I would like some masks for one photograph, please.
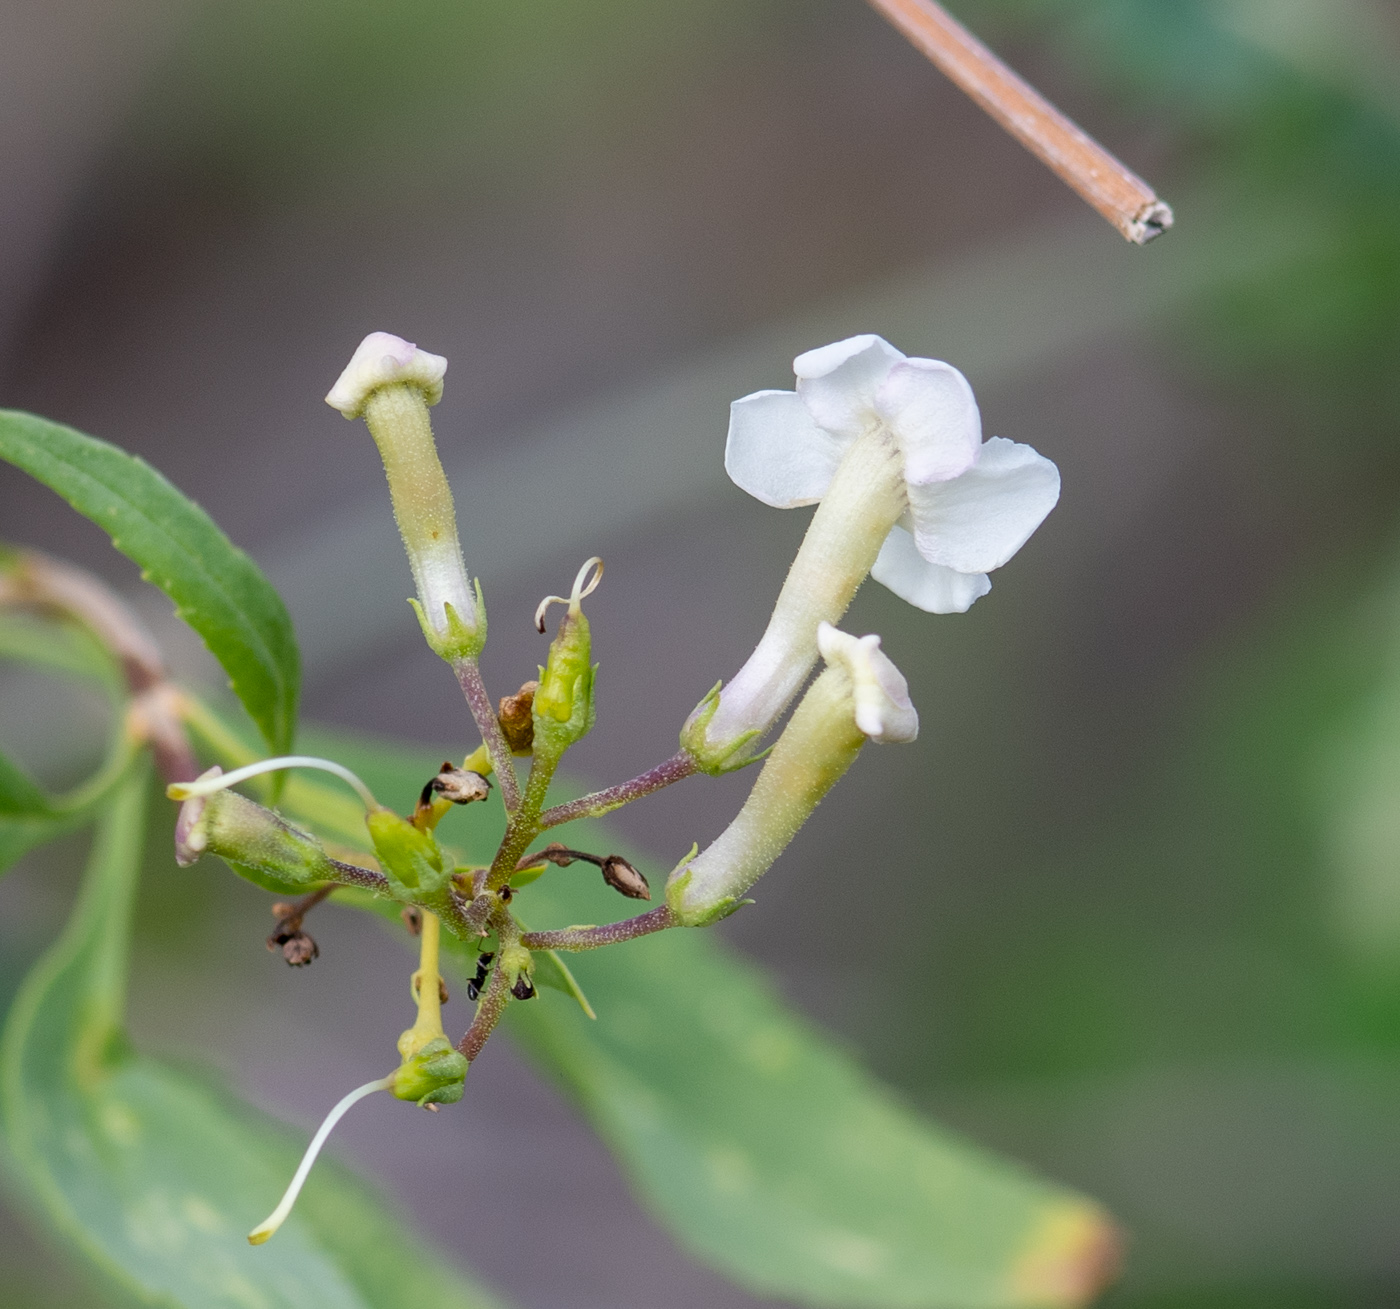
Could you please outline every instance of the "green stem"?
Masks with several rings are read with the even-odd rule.
[[[499,890],[515,872],[518,861],[541,830],[540,818],[550,783],[559,761],[557,756],[536,754],[533,760],[525,790],[518,809],[509,821],[506,832],[487,876],[486,887],[488,891]]]

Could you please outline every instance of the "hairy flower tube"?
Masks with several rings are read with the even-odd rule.
[[[862,335],[808,352],[795,359],[796,391],[759,391],[732,404],[725,468],[738,486],[776,508],[819,504],[760,643],[738,674],[697,708],[682,734],[682,742],[704,771],[724,771],[754,757],[747,745],[768,730],[799,689],[816,661],[818,624],[838,622],[868,574],[920,609],[937,613],[962,612],[991,588],[987,574],[1013,557],[1058,501],[1059,475],[1055,465],[1029,447],[996,437],[983,442],[978,408],[966,378],[948,363],[907,357],[876,335]]]
[[[708,924],[740,907],[743,896],[780,855],[829,790],[851,765],[867,739],[880,743],[908,742],[917,737],[918,715],[909,699],[906,680],[880,648],[879,636],[856,638],[822,622],[816,635],[826,667],[808,689],[765,762],[744,807],[723,834],[697,856],[683,861],[668,879],[667,904],[679,922],[690,927]]]
[[[428,644],[447,661],[478,654],[485,639],[484,607],[469,580],[459,543],[453,498],[434,445],[428,409],[441,399],[447,359],[421,350],[391,333],[376,332],[366,336],[325,400],[351,420],[363,416],[382,456],[394,511],[415,580],[418,612]]]

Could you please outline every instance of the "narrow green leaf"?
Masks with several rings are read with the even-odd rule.
[[[127,783],[100,823],[80,901],[59,943],[42,959],[21,988],[0,1045],[0,1112],[17,1180],[39,1216],[92,1264],[113,1290],[138,1303],[176,1309],[412,1309],[487,1309],[499,1303],[438,1262],[344,1171],[330,1166],[312,1177],[297,1211],[271,1243],[254,1249],[245,1234],[268,1212],[291,1176],[300,1146],[279,1126],[191,1078],[131,1052],[121,1027],[128,932],[141,842],[146,772]]]
[[[116,548],[140,565],[144,577],[169,595],[178,613],[201,637],[228,674],[232,687],[274,753],[287,753],[293,742],[301,671],[291,621],[278,595],[249,557],[233,545],[206,513],[142,460],[67,427],[17,411],[0,411],[0,457],[29,473],[109,533]]]
[[[709,930],[671,931],[571,960],[598,1013],[597,1023],[547,998],[510,1006],[505,1027],[572,1094],[626,1168],[640,1196],[691,1253],[761,1294],[822,1306],[860,1305],[869,1309],[1043,1309],[1084,1304],[1100,1288],[1112,1266],[1114,1231],[1099,1207],[914,1115],[831,1041],[785,1006],[756,969],[733,956]],[[354,768],[388,804],[408,804],[440,752],[396,749],[334,736],[315,747]],[[592,879],[555,870],[517,895],[533,926],[605,921],[616,916],[616,897]],[[355,839],[313,784],[287,795],[288,808],[309,825]],[[478,861],[494,836],[487,813],[444,821],[444,840],[465,829]],[[345,899],[396,916],[396,908],[350,894]]]

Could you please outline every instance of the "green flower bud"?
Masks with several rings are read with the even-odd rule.
[[[438,1037],[410,1055],[406,1055],[403,1062],[393,1075],[391,1089],[396,1098],[414,1102],[421,1106],[456,1103],[463,1097],[465,1079],[469,1065],[465,1057],[453,1047],[446,1037]]]
[[[538,609],[536,619],[538,630],[544,631],[544,612],[553,601],[569,605],[550,650],[546,666],[541,670],[538,688],[534,693],[532,708],[535,754],[556,758],[590,731],[595,719],[594,692],[596,665],[591,664],[591,636],[589,623],[581,608],[581,600],[595,589],[602,574],[602,559],[593,558],[587,561],[577,576],[570,599],[548,596]],[[594,576],[584,584],[591,571]]]
[[[388,809],[378,809],[366,814],[366,823],[376,855],[396,897],[405,900],[418,900],[435,894],[444,887],[454,868],[453,861],[447,858],[431,834],[414,827],[412,823]]]
[[[276,813],[231,790],[220,790],[208,795],[195,795],[183,803],[176,827],[176,860],[186,867],[206,853],[218,854],[253,882],[275,892],[290,893],[334,879],[336,870],[317,838],[292,826]]]

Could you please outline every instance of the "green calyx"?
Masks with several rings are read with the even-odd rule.
[[[400,1100],[411,1101],[420,1106],[455,1103],[463,1097],[465,1078],[469,1067],[467,1059],[443,1036],[434,1039],[412,1054],[407,1056],[393,1075],[392,1094]]]
[[[595,721],[594,687],[597,666],[590,663],[591,637],[588,620],[581,610],[570,607],[551,646],[546,666],[540,671],[539,686],[534,695],[532,707],[535,753],[556,758],[588,733]]]
[[[450,664],[460,660],[477,658],[484,647],[487,637],[486,609],[479,579],[474,579],[476,626],[470,627],[449,601],[443,603],[446,631],[441,633],[432,627],[418,599],[410,597],[408,601],[414,610],[427,643],[433,651]]]
[[[754,751],[749,748],[761,734],[754,728],[732,740],[715,745],[707,741],[708,726],[718,708],[723,682],[718,682],[696,707],[686,721],[680,734],[680,746],[693,759],[700,771],[712,776],[737,771],[762,758],[768,751]]]
[[[440,892],[450,877],[455,864],[444,853],[431,834],[415,827],[406,819],[386,808],[367,813],[365,821],[375,852],[395,897],[408,902],[419,902]]]
[[[177,827],[177,861],[186,866],[208,852],[227,860],[243,877],[279,894],[297,891],[335,879],[335,867],[319,841],[313,836],[293,826],[271,810],[229,789],[184,801]]]
[[[689,853],[679,867],[685,870],[671,875],[666,888],[666,902],[679,925],[689,927],[708,927],[730,916],[741,908],[754,903],[752,899],[728,895],[698,908],[688,908],[685,904],[685,895],[692,877],[691,871],[686,866],[696,855],[698,847],[693,845]]]

